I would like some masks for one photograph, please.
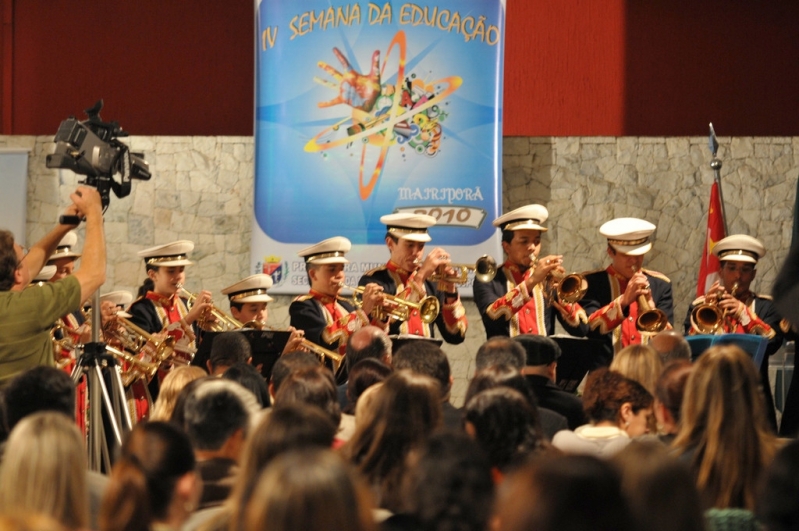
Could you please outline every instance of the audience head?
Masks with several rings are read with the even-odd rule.
[[[169,421],[175,408],[178,397],[182,390],[191,382],[207,376],[207,373],[202,368],[194,366],[179,366],[172,369],[163,380],[160,385],[159,393],[149,420],[154,421]]]
[[[0,514],[19,512],[39,513],[51,517],[70,530],[87,529],[89,522],[89,505],[86,478],[87,467],[83,439],[72,417],[53,411],[45,411],[26,416],[18,422],[9,437],[0,469]]]
[[[353,365],[349,372],[349,377],[347,387],[347,396],[350,404],[345,412],[348,413],[353,413],[360,397],[366,389],[385,380],[392,373],[392,368],[381,361],[376,359],[367,358],[360,361]]]
[[[586,383],[583,398],[584,411],[592,424],[609,423],[622,429],[632,438],[647,433],[653,404],[653,398],[641,384],[618,373],[605,368],[601,368],[589,373]]]
[[[4,397],[6,412],[6,420],[11,431],[19,421],[30,414],[43,411],[54,411],[62,413],[70,418],[74,418],[76,395],[74,382],[64,371],[51,367],[40,366],[31,369],[15,377],[7,386],[4,391]]]
[[[691,360],[691,350],[690,345],[684,336],[675,330],[663,330],[650,339],[649,345],[657,351],[664,365],[676,360]]]
[[[314,367],[305,368],[291,373],[281,384],[274,401],[275,407],[300,403],[314,405],[326,413],[332,422],[338,426],[341,419],[341,412],[338,400],[336,384],[331,371],[317,363]]]
[[[452,383],[449,361],[442,349],[433,343],[422,341],[416,341],[405,345],[398,349],[393,356],[392,366],[396,370],[406,369],[416,373],[428,376],[439,382],[442,401],[448,401]]]
[[[315,354],[304,351],[295,351],[282,354],[275,363],[270,376],[269,389],[272,400],[275,397],[284,379],[289,376],[292,372],[302,369],[319,366],[320,364],[319,359]]]
[[[785,445],[777,454],[765,473],[759,491],[756,508],[756,513],[760,521],[768,531],[786,531],[799,529],[799,473],[799,441],[793,440]]]
[[[245,335],[236,331],[229,331],[220,333],[214,337],[207,366],[210,375],[221,375],[226,370],[237,363],[247,363],[251,358],[251,346]]]
[[[486,454],[492,467],[504,472],[517,465],[534,452],[547,446],[537,427],[537,418],[535,410],[521,393],[506,387],[497,387],[480,392],[471,398],[464,407],[463,418],[466,432],[475,439]]]
[[[538,417],[537,408],[537,401],[533,391],[524,377],[517,369],[509,365],[503,364],[488,367],[476,373],[469,383],[464,402],[465,403],[480,392],[498,387],[505,387],[513,389],[522,394],[536,411],[536,417]]]
[[[525,359],[525,366],[530,367],[547,366],[556,362],[561,355],[561,350],[558,344],[552,339],[545,336],[530,334],[524,334],[513,337],[513,340],[520,344],[524,349],[526,354]]]
[[[244,531],[252,531],[266,529],[273,531],[370,531],[375,529],[369,494],[348,464],[330,450],[306,450],[299,452],[291,452],[280,456],[261,474],[250,502],[245,509]]]
[[[660,357],[656,351],[651,347],[647,345],[636,344],[627,346],[618,352],[614,357],[610,366],[610,370],[615,371],[641,384],[650,394],[654,395],[656,381],[662,371],[663,365]]]
[[[681,453],[690,455],[690,465],[705,506],[720,508],[737,507],[753,510],[756,480],[761,472],[774,455],[775,441],[768,425],[763,397],[760,388],[760,377],[752,360],[743,350],[733,345],[713,346],[698,357],[687,382],[681,412],[681,425],[673,445]]]
[[[268,388],[266,381],[256,368],[248,363],[240,362],[228,368],[222,375],[223,378],[237,382],[246,389],[252,392],[261,408],[270,407],[270,400]]]
[[[691,362],[681,359],[669,363],[662,372],[656,383],[654,408],[657,421],[667,434],[676,434],[681,418],[680,413],[687,381],[693,369]]]
[[[500,490],[497,513],[500,519],[499,531],[524,531],[532,529],[539,531],[631,531],[634,527],[627,504],[622,494],[619,474],[611,464],[596,457],[585,455],[564,455],[537,459],[509,478]]]
[[[194,509],[200,497],[201,483],[195,471],[195,459],[190,441],[180,428],[168,423],[156,421],[137,424],[123,442],[119,457],[112,470],[99,516],[99,527],[101,531],[145,531],[151,529],[151,523],[158,522],[167,523],[177,529]]]
[[[525,349],[519,343],[508,337],[500,336],[489,338],[478,350],[475,357],[476,371],[480,371],[490,366],[502,364],[510,365],[520,371],[524,367],[526,359]]]
[[[376,326],[369,325],[361,328],[351,335],[347,343],[345,361],[348,373],[356,363],[362,360],[371,358],[381,361],[391,366],[392,356],[392,344],[391,340],[385,332]]]

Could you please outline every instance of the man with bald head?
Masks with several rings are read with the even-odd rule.
[[[651,338],[649,345],[653,347],[659,354],[664,365],[672,361],[680,359],[691,360],[691,349],[689,344],[683,335],[674,330],[663,330]]]
[[[390,366],[392,361],[392,343],[385,331],[376,326],[369,325],[363,327],[351,335],[346,346],[346,354],[344,358],[347,374],[356,363],[367,358],[372,358],[380,360]],[[346,407],[349,401],[347,395],[348,381],[338,386],[338,398],[342,409]]]

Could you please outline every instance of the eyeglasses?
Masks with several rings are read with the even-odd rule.
[[[755,267],[751,265],[742,265],[744,264],[738,265],[729,263],[725,263],[723,267],[725,271],[732,273],[738,272],[745,275],[751,274],[755,271]]]

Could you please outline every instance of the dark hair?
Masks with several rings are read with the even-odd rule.
[[[587,417],[594,423],[604,421],[611,421],[618,424],[620,418],[620,411],[623,404],[631,403],[633,413],[652,406],[653,398],[641,384],[606,368],[601,368],[588,374],[583,397],[583,407]]]
[[[175,399],[175,404],[171,415],[169,419],[170,423],[184,430],[185,412],[186,401],[195,388],[205,381],[210,381],[216,377],[206,376],[191,381],[182,388]]]
[[[317,366],[299,370],[291,373],[282,383],[275,397],[275,407],[291,404],[303,403],[319,407],[338,426],[341,419],[341,412],[334,378],[331,372],[327,368],[317,365]]]
[[[533,409],[535,417],[535,428],[538,433],[543,433],[537,399],[534,392],[524,376],[516,369],[508,365],[501,364],[486,368],[474,375],[468,386],[464,403],[466,403],[480,392],[498,387],[506,387],[515,390],[524,396],[528,403]]]
[[[272,385],[274,394],[276,395],[284,379],[290,375],[294,371],[306,368],[318,366],[320,364],[319,359],[316,355],[309,352],[301,351],[293,351],[281,355],[273,366],[270,377],[270,381]]]
[[[244,362],[238,362],[227,369],[222,375],[222,377],[236,382],[253,393],[261,407],[265,408],[270,406],[270,398],[266,381],[256,368],[249,364]]]
[[[33,413],[44,411],[55,411],[60,412],[74,419],[76,394],[74,381],[63,371],[52,367],[39,366],[31,369],[13,378],[4,391],[7,424],[10,431],[23,418]]]
[[[457,432],[446,432],[432,435],[423,448],[415,465],[410,473],[409,490],[406,495],[411,513],[417,517],[423,531],[451,530],[456,531],[483,531],[490,528],[489,523],[492,510],[494,486],[489,462],[479,445],[465,434]]]
[[[137,298],[143,297],[150,291],[154,291],[154,281],[148,276],[143,282],[138,289],[137,294]],[[157,272],[158,266],[146,264],[146,271],[148,272],[152,270]]]
[[[489,339],[479,347],[475,358],[476,370],[479,371],[492,365],[505,364],[509,365],[519,370],[525,366],[526,362],[526,351],[520,344],[509,337],[501,336],[497,336]]]
[[[765,473],[759,489],[756,506],[756,513],[759,519],[769,531],[786,531],[799,529],[799,504],[795,503],[799,496],[799,441],[793,440],[778,451]]]
[[[246,337],[241,333],[237,331],[223,332],[215,336],[211,348],[209,359],[212,367],[215,368],[219,366],[228,367],[240,362],[246,362],[251,356],[251,346]]]
[[[205,381],[193,389],[186,399],[184,409],[184,427],[194,448],[200,450],[219,450],[228,439],[233,436],[236,431],[241,430],[246,434],[249,421],[249,412],[241,396],[246,390],[237,383],[229,380],[218,378],[214,378]]]
[[[507,243],[509,244],[512,242],[515,232],[516,231],[504,230],[504,228],[501,232],[502,236],[501,240],[503,243]]]
[[[394,243],[398,243],[399,239],[398,237],[393,234],[389,231],[387,231],[384,237],[384,242],[385,240],[385,239],[390,238]]]
[[[476,440],[487,455],[492,466],[504,472],[521,462],[532,453],[547,447],[543,437],[537,427],[537,413],[530,405],[526,397],[517,391],[506,387],[497,387],[480,392],[469,400],[464,407],[463,414],[464,422],[472,425],[476,433]]]
[[[532,529],[539,531],[630,531],[634,528],[627,504],[622,494],[619,474],[611,464],[596,457],[587,455],[564,455],[537,459],[521,471],[509,478],[503,486],[497,512],[502,515],[503,531],[521,531]]]
[[[7,230],[0,230],[0,291],[8,291],[13,287],[15,280],[15,272],[19,265],[17,254],[14,244],[15,242],[13,234]]]
[[[392,365],[395,370],[408,369],[416,373],[432,377],[439,382],[442,399],[448,396],[451,387],[450,376],[451,375],[449,362],[443,350],[435,344],[423,341],[416,341],[400,347],[392,356]]]
[[[148,531],[153,520],[166,518],[177,482],[185,474],[194,470],[195,462],[194,454],[188,438],[179,428],[167,423],[154,421],[137,424],[124,441],[119,458],[112,470],[99,515],[99,530],[104,531]]]
[[[352,334],[347,342],[345,361],[348,372],[361,360],[370,358],[382,360],[386,353],[391,353],[392,348],[391,341],[385,333],[374,334],[368,344],[362,348],[358,349],[353,346],[353,339],[358,333]]]
[[[385,380],[392,373],[392,368],[378,359],[367,358],[360,361],[353,366],[349,374],[349,379],[347,385],[347,396],[349,399],[349,404],[344,413],[353,414],[358,399],[365,390],[370,387]]]
[[[686,384],[693,369],[692,363],[689,360],[679,359],[668,364],[663,370],[656,383],[655,396],[667,409],[676,423],[680,422],[680,413]]]

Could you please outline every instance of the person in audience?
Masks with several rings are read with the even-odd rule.
[[[137,424],[123,442],[118,460],[112,468],[109,487],[103,502],[99,523],[99,531],[146,531],[160,529],[179,529],[196,507],[201,495],[202,483],[195,469],[195,457],[189,439],[181,429],[171,424],[156,421]]]
[[[348,376],[353,367],[363,359],[371,358],[381,361],[390,367],[392,363],[392,342],[384,330],[376,326],[368,325],[360,329],[351,335],[347,343],[344,361]],[[348,381],[338,386],[338,392],[339,402],[342,409],[354,409],[354,403],[350,402],[347,395],[349,376]]]
[[[281,384],[274,401],[274,407],[280,407],[300,403],[314,405],[326,413],[334,424],[340,428],[334,446],[338,447],[349,438],[354,430],[354,418],[350,415],[342,415],[338,401],[335,382],[332,371],[318,364],[316,366],[292,372]]]
[[[270,397],[273,402],[283,380],[293,372],[299,370],[319,366],[319,359],[315,354],[304,351],[296,351],[284,354],[279,357],[272,369],[268,386]]]
[[[351,367],[347,384],[347,401],[349,405],[345,409],[343,413],[354,414],[357,403],[362,394],[370,387],[385,380],[392,373],[392,368],[378,359],[366,358],[358,362]]]
[[[372,505],[368,490],[348,464],[329,450],[305,450],[300,452],[290,452],[280,456],[261,474],[252,497],[245,510],[244,531],[260,531],[266,529],[273,531],[373,531],[375,526],[371,511]]]
[[[526,354],[523,347],[511,338],[503,336],[497,336],[488,340],[479,347],[475,357],[476,373],[490,366],[504,364],[509,365],[519,370],[525,366]]]
[[[799,441],[794,440],[788,443],[778,451],[772,462],[765,472],[759,490],[756,503],[756,515],[766,531],[794,531],[799,528],[799,505],[797,501],[799,497]]]
[[[662,371],[663,367],[661,359],[657,352],[648,345],[637,344],[625,347],[616,353],[610,365],[610,370],[615,371],[626,377],[636,381],[642,385],[650,394],[654,395],[656,381]]]
[[[621,479],[616,469],[609,463],[589,455],[565,455],[536,459],[526,467],[510,477],[500,491],[496,514],[499,524],[493,528],[499,531],[631,531],[635,529],[632,517],[621,490]]]
[[[254,395],[237,383],[229,380],[216,378],[204,381],[192,390],[187,397],[184,409],[184,428],[193,447],[199,475],[202,482],[202,495],[197,509],[204,509],[220,505],[230,494],[237,467],[247,435],[254,417],[260,409]]]
[[[607,368],[600,368],[590,373],[587,379],[583,397],[584,409],[590,423],[580,427],[573,431],[562,431],[556,434],[552,441],[553,446],[568,454],[588,454],[603,458],[609,458],[628,445],[632,438],[644,435],[649,432],[650,420],[652,414],[653,398],[641,384]]]
[[[32,512],[44,514],[56,520],[67,530],[87,530],[89,523],[89,499],[87,483],[87,464],[82,437],[76,425],[69,417],[55,411],[45,411],[26,416],[15,426],[10,435],[0,470],[0,514]]]
[[[252,357],[251,346],[248,340],[242,333],[235,331],[223,332],[214,337],[210,352],[209,358],[206,363],[208,373],[213,376],[220,376],[229,368],[238,363],[249,363]]]
[[[169,421],[173,413],[178,396],[184,387],[193,381],[207,376],[207,373],[201,367],[188,366],[174,367],[162,381],[159,395],[149,419],[153,421]]]
[[[227,369],[222,375],[223,378],[234,381],[238,383],[248,390],[252,392],[261,408],[265,408],[269,407],[271,403],[267,384],[264,378],[257,369],[248,363],[238,362]]]
[[[654,401],[654,412],[658,428],[658,436],[661,442],[667,445],[671,445],[679,430],[682,404],[687,380],[693,370],[693,366],[690,361],[683,359],[669,363],[662,372],[656,383]]]
[[[769,428],[757,370],[751,359],[743,350],[734,345],[713,346],[698,358],[686,384],[680,429],[672,445],[683,460],[688,463],[702,497],[704,507],[754,509],[757,479],[774,456],[776,448],[775,438]]]
[[[670,328],[669,330],[664,330],[658,333],[651,338],[649,345],[656,350],[659,355],[664,366],[672,361],[680,359],[690,361],[692,356],[690,345],[683,335],[679,332]]]
[[[517,391],[523,395],[536,414],[537,419],[536,424],[539,431],[547,441],[551,440],[555,433],[568,428],[568,423],[565,417],[551,410],[538,406],[535,395],[525,379],[517,369],[508,365],[502,364],[488,367],[476,373],[470,382],[465,397],[464,403],[468,403],[471,398],[483,391],[499,387],[507,387]]]
[[[441,423],[441,403],[438,383],[431,378],[405,370],[395,372],[375,391],[374,400],[370,407],[365,411],[363,421],[358,423],[352,437],[342,448],[343,455],[353,463],[368,482],[375,496],[377,506],[393,512],[402,510],[401,483],[405,470],[405,461],[409,452],[420,447]]]
[[[401,346],[393,356],[393,369],[398,370],[407,369],[413,372],[434,378],[439,383],[442,407],[443,421],[443,426],[452,429],[457,429],[461,427],[461,411],[450,403],[450,394],[453,381],[449,363],[446,355],[441,348],[431,342],[417,341]]]
[[[569,429],[574,429],[586,423],[581,400],[575,395],[561,389],[556,383],[557,361],[561,354],[561,350],[557,343],[550,338],[544,336],[528,334],[515,336],[515,341],[522,345],[526,353],[526,362],[521,372],[533,392],[540,407],[549,409],[566,417]]]
[[[634,441],[612,458],[612,462],[619,468],[622,478],[622,490],[627,500],[637,529],[651,531],[704,531],[706,528],[699,496],[690,473],[685,465],[676,460],[664,446],[653,441]]]
[[[525,397],[519,392],[507,387],[500,386],[480,392],[469,400],[464,407],[463,415],[465,432],[475,439],[488,457],[496,484],[501,483],[503,476],[532,454],[542,452],[548,448],[548,444],[537,428],[536,412]]]

